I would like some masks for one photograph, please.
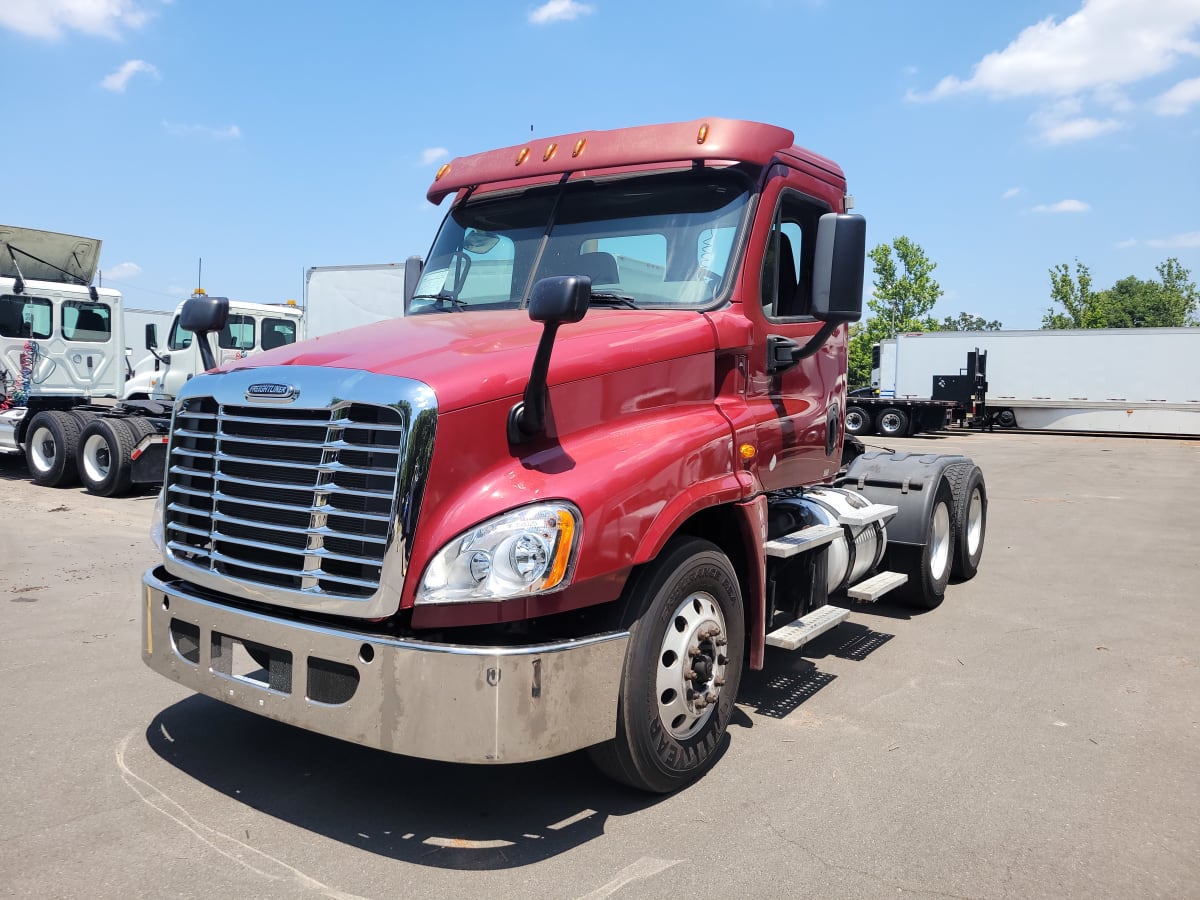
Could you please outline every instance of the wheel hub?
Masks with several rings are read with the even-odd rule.
[[[700,730],[713,712],[725,683],[725,670],[728,660],[724,652],[728,642],[724,617],[716,599],[706,592],[695,592],[680,603],[667,625],[661,647],[656,682],[659,715],[664,729],[678,740],[686,739]]]

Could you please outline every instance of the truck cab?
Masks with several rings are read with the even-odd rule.
[[[916,606],[937,606],[952,572],[978,564],[986,499],[977,467],[962,457],[843,459],[848,324],[861,315],[865,223],[849,213],[845,177],[836,163],[796,146],[792,131],[752,121],[708,120],[573,134],[456,159],[440,168],[427,194],[434,204],[453,198],[425,261],[409,260],[406,316],[227,363],[181,388],[168,451],[168,476],[153,530],[163,561],[144,575],[144,662],[170,679],[244,709],[391,752],[458,762],[511,764],[587,748],[602,772],[643,790],[670,792],[699,777],[720,755],[743,667],[763,668],[767,645],[793,650],[849,615],[830,598],[874,597],[906,583]],[[186,305],[180,323],[199,334],[220,331],[229,309],[200,297]]]
[[[294,304],[259,304],[233,300],[230,304],[230,314],[224,328],[207,338],[214,349],[215,359],[220,363],[242,359],[255,353],[296,343],[304,312]],[[148,399],[170,402],[186,382],[205,369],[194,335],[180,325],[181,302],[169,326],[164,345],[159,347],[157,330],[147,329],[146,346],[155,356],[140,368],[127,383],[123,395],[125,399]]]

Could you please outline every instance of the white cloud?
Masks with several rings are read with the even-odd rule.
[[[1005,49],[987,54],[975,66],[969,78],[946,76],[926,95],[912,95],[912,99],[938,99],[960,93],[981,92],[994,97],[1037,96],[1064,96],[1082,91],[1131,84],[1169,70],[1181,56],[1200,56],[1200,45],[1191,38],[1200,23],[1200,4],[1193,0],[1085,0],[1079,11],[1059,22],[1051,16],[1025,29]]]
[[[1022,193],[1023,189],[1019,187],[1013,187],[1008,189],[1003,193],[1002,198],[1006,200],[1011,199]]]
[[[1099,119],[1081,115],[1082,103],[1077,97],[1067,97],[1043,106],[1030,117],[1030,121],[1038,128],[1040,138],[1045,142],[1053,145],[1092,138],[1124,127],[1122,122],[1114,118]]]
[[[125,280],[134,278],[141,274],[142,268],[137,264],[133,262],[122,262],[103,272],[105,278],[117,280]]]
[[[219,140],[231,140],[240,138],[241,134],[239,127],[235,124],[219,128],[196,124],[173,123],[164,120],[162,124],[165,130],[172,135],[180,137],[189,137],[196,136]]]
[[[570,21],[594,12],[594,6],[572,0],[546,0],[548,1],[530,12],[528,18],[531,23],[541,25],[562,21]]]
[[[1162,94],[1154,101],[1153,108],[1160,116],[1180,116],[1186,113],[1193,104],[1200,104],[1200,78],[1192,78],[1180,82]]]
[[[142,60],[129,60],[102,80],[101,86],[108,90],[123,93],[132,77],[140,72],[157,78],[161,77],[158,70],[154,65]]]
[[[151,16],[136,0],[1,0],[0,5],[0,26],[31,36],[46,39],[59,39],[66,31],[75,30],[86,34],[115,38],[120,37],[123,31],[141,28]]]
[[[1158,248],[1177,248],[1200,249],[1200,231],[1194,231],[1175,235],[1167,238],[1157,239],[1149,239],[1145,241],[1147,245]]]
[[[1118,242],[1115,246],[1120,249],[1127,249],[1137,245],[1138,241],[1135,239],[1131,238]]]
[[[1032,211],[1036,213],[1076,213],[1085,212],[1090,209],[1090,205],[1085,202],[1073,199],[1065,199],[1053,204],[1046,204],[1035,206]]]
[[[441,147],[433,147],[422,150],[421,157],[421,165],[426,166],[430,165],[449,156],[449,152],[447,148]]]

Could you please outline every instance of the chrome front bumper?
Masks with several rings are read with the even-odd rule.
[[[629,632],[612,633],[556,643],[507,647],[474,647],[405,640],[305,624],[216,604],[190,593],[187,586],[156,567],[143,576],[143,660],[149,667],[189,688],[245,710],[343,740],[409,756],[462,763],[516,763],[558,756],[615,737],[617,698]],[[269,666],[246,665],[247,646],[261,658],[269,653]]]

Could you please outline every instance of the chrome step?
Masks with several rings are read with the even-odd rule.
[[[873,602],[890,591],[908,582],[908,575],[900,572],[883,571],[855,585],[846,591],[847,597],[862,602]]]
[[[767,645],[793,651],[844,621],[850,615],[850,610],[828,604],[771,632],[766,637]]]
[[[874,504],[838,516],[839,524],[854,527],[860,527],[895,516],[898,512],[898,505]]]
[[[767,556],[785,558],[823,546],[831,542],[844,533],[841,525],[813,525],[768,542],[764,545]]]

